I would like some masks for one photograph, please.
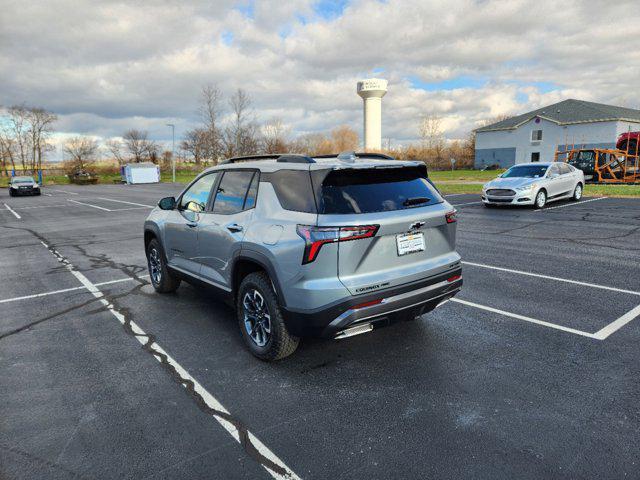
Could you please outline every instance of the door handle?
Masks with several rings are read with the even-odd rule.
[[[231,223],[226,226],[227,229],[232,232],[241,232],[243,229],[244,228],[240,225],[236,223]]]

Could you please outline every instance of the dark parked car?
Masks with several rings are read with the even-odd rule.
[[[25,195],[41,195],[40,186],[33,177],[29,176],[15,176],[10,179],[9,185],[9,192],[10,196]]]

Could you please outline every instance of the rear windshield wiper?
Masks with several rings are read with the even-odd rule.
[[[429,202],[430,200],[429,198],[425,197],[412,197],[407,199],[403,202],[403,206],[411,206]]]

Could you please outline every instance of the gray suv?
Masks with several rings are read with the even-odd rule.
[[[429,311],[457,293],[462,285],[460,257],[455,250],[456,212],[429,180],[423,162],[401,161],[379,154],[350,153],[329,156],[271,155],[234,158],[203,172],[177,197],[163,197],[144,223],[144,238],[151,283],[159,293],[175,292],[181,280],[216,287],[234,305],[243,339],[252,353],[263,360],[276,360],[294,353],[301,336],[343,338],[365,332],[401,319],[413,319]]]

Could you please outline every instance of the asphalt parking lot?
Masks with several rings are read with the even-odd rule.
[[[48,187],[41,197],[11,198],[1,189],[0,210],[0,478],[376,478],[507,478],[639,478],[640,402],[640,200],[603,198],[550,204],[548,209],[484,209],[477,195],[451,195],[447,199],[459,209],[458,247],[464,261],[465,284],[459,296],[421,319],[339,341],[305,340],[294,355],[278,363],[261,363],[244,348],[231,310],[205,290],[183,284],[175,295],[156,295],[148,284],[142,237],[142,222],[158,198],[180,192],[179,184],[136,186],[117,185]]]

